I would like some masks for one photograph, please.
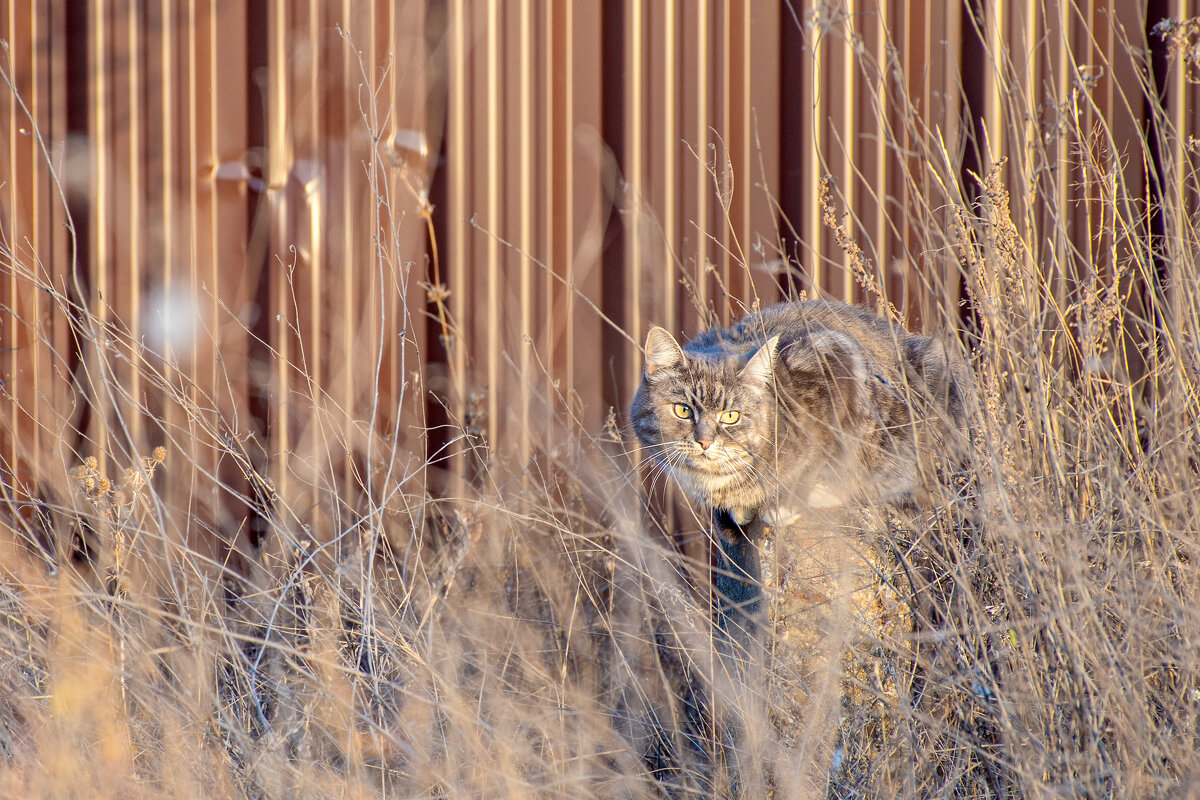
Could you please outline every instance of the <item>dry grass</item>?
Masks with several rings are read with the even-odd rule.
[[[344,454],[334,447],[291,477],[304,491],[284,498],[249,443],[227,435],[216,405],[169,364],[144,355],[139,340],[10,249],[3,275],[47,292],[70,320],[89,369],[74,374],[80,398],[104,396],[115,430],[94,442],[130,442],[116,424],[137,415],[148,430],[146,445],[110,445],[96,461],[64,444],[57,459],[33,464],[36,503],[8,486],[0,560],[0,794],[16,797],[677,797],[740,794],[746,797],[1200,797],[1199,391],[1200,263],[1195,156],[1160,106],[1157,152],[1121,153],[1102,120],[1062,112],[1051,131],[964,183],[938,135],[882,80],[880,102],[918,157],[902,160],[924,203],[904,210],[930,271],[961,277],[965,306],[943,296],[925,319],[959,331],[978,389],[972,462],[922,515],[872,508],[827,526],[775,536],[763,553],[770,620],[761,647],[713,628],[708,593],[694,590],[689,565],[650,534],[630,443],[615,427],[596,433],[563,421],[565,446],[526,465],[479,468],[476,481],[430,489],[420,470],[399,469],[386,435],[364,422],[365,480],[335,482]],[[1095,251],[1086,257],[1050,234],[1074,212],[1045,174],[1060,152],[1092,198]],[[853,226],[828,212],[863,287],[877,292],[881,283],[855,244]],[[222,496],[206,505],[216,547],[190,537],[195,486]],[[1196,70],[1194,24],[1167,26],[1179,70]],[[122,388],[128,370],[181,415],[152,411]],[[261,550],[248,551],[239,518],[221,509],[254,508],[265,529]],[[184,457],[196,442],[237,468],[238,483]],[[1004,117],[1018,142],[1035,99],[1015,95]],[[1143,164],[1160,171],[1161,193],[1141,193],[1126,181]],[[464,442],[474,436],[470,419],[450,420]],[[312,416],[344,413],[312,396]],[[885,75],[894,65],[860,64]]]

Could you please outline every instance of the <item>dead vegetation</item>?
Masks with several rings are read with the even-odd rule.
[[[630,440],[562,422],[561,447],[522,465],[492,458],[471,419],[449,419],[472,479],[446,481],[439,464],[404,465],[385,434],[366,422],[354,453],[368,479],[340,482],[346,453],[335,446],[290,474],[303,491],[281,497],[269,464],[180,373],[146,356],[137,337],[77,300],[9,243],[0,266],[5,280],[36,286],[61,307],[90,371],[71,385],[80,399],[107,397],[114,429],[78,447],[65,437],[58,461],[31,464],[19,483],[5,483],[0,550],[0,794],[11,796],[646,798],[667,796],[971,798],[1188,797],[1200,792],[1200,479],[1200,297],[1196,155],[1161,111],[1156,152],[1120,153],[1081,92],[1028,147],[963,180],[936,132],[920,129],[916,110],[881,87],[919,157],[903,160],[913,187],[938,187],[912,215],[928,265],[961,277],[962,297],[938,297],[928,324],[955,330],[974,371],[978,402],[971,469],[946,481],[938,503],[920,514],[870,508],[832,527],[767,543],[765,594],[769,611],[761,648],[715,629],[709,594],[695,582],[696,566],[651,534]],[[1086,259],[1046,232],[1066,223],[1069,209],[1046,172],[1051,164],[1093,187],[1094,252]],[[864,289],[878,293],[880,283],[828,196],[822,199]],[[1179,68],[1195,72],[1195,21],[1163,26]],[[234,468],[237,482],[186,458],[198,441]],[[129,371],[174,414],[148,407],[123,384]],[[1158,170],[1157,193],[1137,194],[1126,176],[1137,169]],[[148,432],[142,444],[118,427],[136,416]],[[262,527],[254,548],[242,529],[250,512]],[[1021,131],[1029,118],[1014,104],[1006,122]],[[340,412],[312,397],[312,417]]]

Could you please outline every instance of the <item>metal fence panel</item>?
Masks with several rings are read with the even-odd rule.
[[[1122,2],[911,4],[852,0],[843,4],[752,1],[340,0],[141,4],[14,0],[0,21],[10,90],[1,91],[0,223],[5,247],[0,302],[0,471],[17,508],[87,455],[134,454],[162,442],[191,473],[168,501],[195,507],[196,529],[179,537],[254,544],[270,492],[250,486],[243,466],[219,455],[230,440],[295,508],[321,480],[368,494],[373,471],[435,461],[434,485],[470,478],[481,457],[526,461],[561,436],[567,414],[598,432],[613,408],[620,416],[639,378],[639,340],[651,322],[687,333],[802,289],[870,301],[824,219],[818,196],[825,176],[890,299],[918,326],[932,296],[958,293],[958,277],[945,255],[928,252],[912,211],[937,195],[910,147],[913,137],[936,130],[964,181],[1007,156],[1010,178],[1031,173],[1026,158],[1047,158],[1040,176],[1074,213],[1065,220],[1013,193],[1013,213],[1043,230],[1044,259],[1073,264],[1072,274],[1103,276],[1120,256],[1093,177],[1065,167],[1075,143],[1054,132],[1057,115],[1081,114],[1132,143],[1148,129],[1138,66],[1123,53],[1142,45],[1154,19]],[[1166,87],[1172,125],[1198,134],[1195,87],[1177,79]],[[261,507],[232,509],[204,486],[222,482],[264,499]],[[70,304],[90,310],[102,326],[88,343],[69,330]],[[1027,141],[1010,141],[999,123],[1007,108],[1028,117]],[[108,332],[125,337],[124,360],[102,359]],[[1174,0],[1153,7],[1177,18],[1197,13],[1194,2]],[[344,528],[356,508],[319,509],[328,525]],[[1145,165],[1124,163],[1126,179],[1145,184]],[[147,370],[163,375],[170,392],[146,383]],[[1183,159],[1164,153],[1168,171]]]

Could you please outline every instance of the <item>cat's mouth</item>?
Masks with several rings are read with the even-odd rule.
[[[739,468],[736,460],[731,458],[726,454],[710,450],[701,452],[691,451],[686,453],[680,464],[694,472],[708,474],[732,474],[738,472]]]

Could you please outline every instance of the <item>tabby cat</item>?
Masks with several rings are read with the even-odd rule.
[[[729,328],[714,327],[682,346],[662,327],[653,327],[646,338],[644,376],[632,402],[631,416],[635,434],[659,468],[669,473],[689,496],[715,513],[727,513],[741,526],[759,517],[767,525],[783,525],[812,509],[825,509],[856,503],[916,502],[936,456],[953,456],[965,443],[965,367],[959,355],[930,338],[914,335],[860,307],[822,300],[779,304],[750,315]]]

